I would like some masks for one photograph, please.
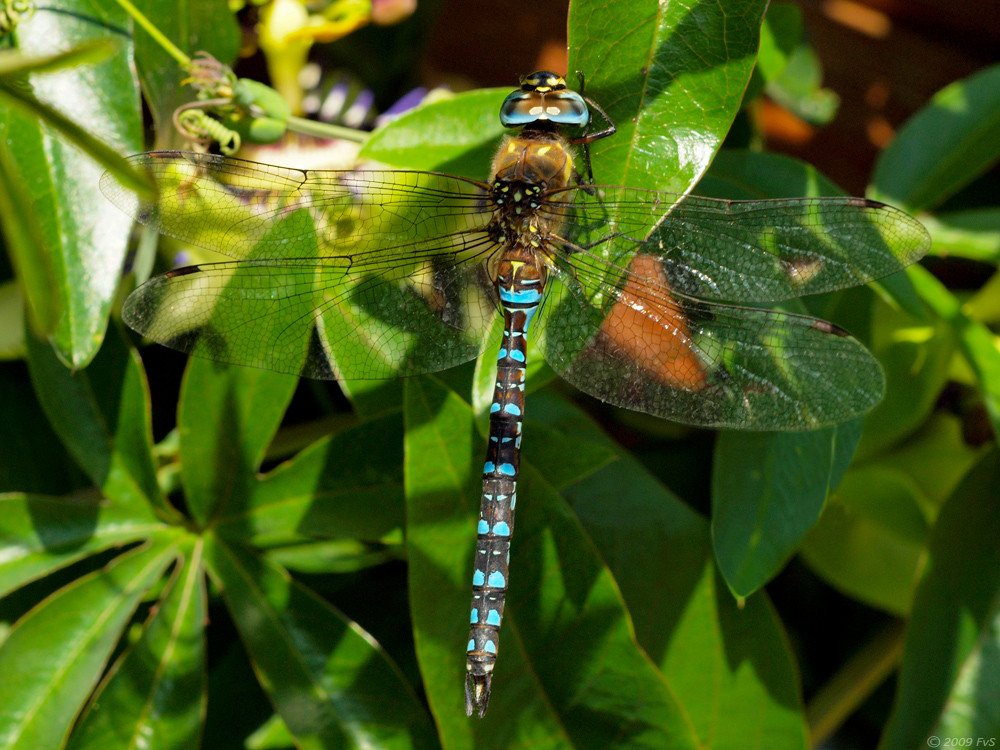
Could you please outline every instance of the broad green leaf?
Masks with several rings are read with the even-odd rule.
[[[950,365],[955,349],[956,335],[940,317],[923,313],[919,318],[877,301],[872,307],[870,347],[881,363],[886,376],[886,393],[884,399],[867,415],[859,456],[868,457],[889,447],[912,434],[930,415],[948,378]]]
[[[106,201],[96,188],[102,169],[89,155],[31,115],[10,107],[0,108],[0,140],[6,141],[21,178],[23,194],[30,200],[42,231],[41,239],[50,256],[60,315],[52,339],[61,359],[71,367],[82,367],[93,358],[103,338],[109,309],[124,256],[131,221]],[[70,118],[75,125],[115,151],[137,151],[141,144],[141,118],[127,50],[123,49],[103,63],[30,76],[28,80],[34,98]],[[86,0],[66,0],[57,11],[39,12],[19,25],[16,36],[21,53],[38,56],[58,54],[96,40],[107,40],[108,29],[121,28],[126,17],[117,5]]]
[[[54,332],[62,313],[62,299],[57,292],[59,283],[55,269],[56,263],[44,239],[38,217],[23,182],[18,175],[19,170],[4,144],[0,144],[0,216],[3,220],[0,224],[4,245],[16,274],[28,314],[28,320],[38,336],[49,336]],[[23,330],[18,320],[8,331]]]
[[[223,537],[243,540],[257,547],[268,547],[318,539],[351,539],[373,541],[400,539],[404,520],[403,475],[403,427],[401,414],[396,414],[357,426],[315,443],[252,484],[245,499],[232,513],[221,513],[217,520],[217,532]]]
[[[511,554],[511,583],[489,709],[484,719],[470,722],[463,711],[464,646],[468,623],[468,577],[475,526],[479,476],[469,466],[482,443],[475,434],[471,407],[431,378],[409,379],[406,390],[408,531],[411,599],[418,655],[428,694],[445,744],[455,747],[493,746],[596,747],[633,744],[660,747],[692,747],[695,743],[691,728],[666,685],[638,647],[616,587],[585,534],[553,488],[531,464],[524,460],[517,494],[522,498]]]
[[[964,312],[971,318],[991,326],[1000,321],[1000,273],[994,273],[963,306]]]
[[[100,551],[146,538],[164,527],[144,516],[137,516],[126,506],[101,500],[98,496],[59,498],[17,493],[0,495],[0,596],[82,558]]]
[[[804,196],[811,197],[844,195],[844,191],[810,164],[784,155],[740,149],[726,149],[719,152],[708,171],[693,191],[697,194],[716,198],[740,200],[753,200]]]
[[[738,605],[717,573],[712,554],[708,524],[674,496],[641,465],[606,436],[585,415],[546,391],[533,400],[534,409],[554,428],[614,450],[619,459],[563,491],[612,572],[632,617],[638,642],[662,672],[705,748],[806,748],[807,738],[795,664],[779,621],[762,592]],[[559,457],[535,440],[526,449],[541,470],[548,472]]]
[[[942,89],[899,130],[889,147],[881,154],[876,166],[869,192],[870,197],[913,211],[925,210],[938,205],[987,170],[1000,156],[1000,65],[994,65]]]
[[[178,553],[178,535],[171,533],[117,558],[105,568],[79,579],[49,597],[17,622],[0,648],[0,746],[6,750],[36,750],[61,747],[70,730],[74,719],[96,683],[124,628],[146,590],[158,579]]]
[[[932,254],[944,257],[955,256],[996,264],[1000,262],[1000,208],[990,207],[940,213],[934,216],[928,215],[920,218],[931,234],[933,242],[931,250]]]
[[[967,738],[995,738],[1000,736],[1000,547],[996,542],[996,531],[1000,526],[1000,505],[994,500],[1000,496],[1000,459],[995,449],[962,482],[943,509],[930,537],[928,566],[916,594],[906,639],[895,707],[879,748],[886,750],[933,746],[956,747]]]
[[[41,409],[22,365],[0,365],[0,391],[3,395],[3,406],[0,410],[0,492],[19,492],[58,495],[68,493],[86,484],[85,478],[76,470]]]
[[[828,123],[836,116],[840,101],[838,96],[833,90],[822,88],[822,65],[818,54],[811,44],[801,42],[789,55],[787,64],[778,76],[766,84],[765,91],[771,99],[797,116],[810,123],[821,125]]]
[[[817,526],[806,534],[799,553],[818,575],[843,592],[870,605],[895,614],[904,614],[909,611],[928,529],[919,489],[913,480],[901,472],[873,464],[849,470],[831,497]]]
[[[152,509],[156,508],[166,517],[177,516],[160,492],[153,463],[151,425],[148,386],[137,353],[129,349],[117,330],[107,337],[100,352],[88,369],[74,374],[64,368],[51,347],[28,336],[28,363],[36,394],[51,424],[72,456],[106,497],[129,507],[134,514],[152,519]]]
[[[278,714],[275,714],[263,724],[247,740],[245,744],[247,750],[289,750],[295,747],[294,737]]]
[[[172,0],[135,0],[136,7],[181,51],[191,56],[200,51],[206,51],[225,64],[234,63],[239,50],[239,30],[233,14],[225,0],[203,0],[178,4]],[[189,77],[187,71],[141,28],[136,24],[134,28],[135,61],[145,97],[150,106],[157,133],[156,147],[161,148],[176,146],[179,139],[171,123],[172,112],[180,105],[195,99],[194,90],[180,84]]]
[[[184,563],[174,571],[168,592],[161,599],[137,642],[130,646],[113,666],[94,695],[68,745],[72,750],[144,747],[185,750],[198,746],[206,703],[204,629],[206,622],[206,594],[201,559],[202,541],[193,542],[186,551]]]
[[[46,55],[26,55],[14,50],[0,50],[0,77],[9,79],[33,73],[47,73],[74,66],[99,62],[110,56],[116,50],[109,41],[95,41],[83,44],[73,49]]]
[[[788,64],[789,58],[802,39],[802,10],[796,5],[789,2],[771,2],[767,9],[760,32],[760,41],[755,74],[759,73],[765,83],[778,77]]]
[[[724,4],[694,0],[665,3],[649,0],[624,3],[606,0],[571,4],[569,18],[569,83],[576,86],[576,70],[586,73],[585,94],[600,105],[619,129],[616,134],[592,144],[595,178],[599,184],[619,184],[687,193],[705,172],[740,107],[756,59],[761,21],[767,4],[764,0],[732,0]],[[601,127],[599,117],[594,117],[594,127]]]
[[[910,479],[919,492],[921,506],[928,518],[933,518],[957,485],[968,472],[982,457],[986,446],[972,446],[964,439],[961,419],[942,410],[934,412],[911,438],[887,452],[877,455],[877,465],[881,468],[902,472]]]
[[[921,297],[933,311],[937,315],[949,325],[962,353],[975,375],[995,436],[1000,434],[1000,349],[996,336],[984,325],[970,319],[962,310],[958,300],[934,277],[922,267],[914,267],[908,270]]]
[[[431,721],[398,670],[368,634],[306,588],[292,580],[287,572],[236,546],[231,546],[213,535],[206,546],[206,562],[224,596],[262,684],[301,748],[359,747],[412,748],[435,747]]]
[[[105,169],[113,173],[122,185],[146,197],[153,197],[155,190],[154,185],[148,176],[128,163],[123,156],[114,149],[91,135],[82,127],[60,113],[57,109],[47,106],[15,84],[8,84],[0,79],[0,101],[19,110],[24,116],[42,122],[69,143],[75,146]],[[52,57],[72,56],[72,51],[66,55],[56,55]]]
[[[12,279],[0,282],[0,360],[8,360],[23,359],[25,355],[24,328],[25,308],[25,299],[20,287],[16,281]],[[6,216],[4,210],[0,209],[0,216]],[[9,254],[10,243],[7,244]]]
[[[600,470],[617,459],[616,453],[608,446],[571,433],[567,433],[554,429],[541,420],[526,419],[524,427],[526,438],[531,444],[545,449],[533,452],[533,462],[537,466],[541,466],[547,482],[557,491],[584,479],[592,473]]]
[[[861,419],[846,424],[804,433],[739,433],[725,430],[718,437],[713,463],[712,494],[712,536],[715,555],[727,584],[737,597],[746,597],[772,578],[794,553],[803,536],[817,521],[829,491],[836,486],[850,462],[860,437]]]
[[[446,172],[486,181],[498,140],[504,132],[499,120],[499,110],[505,96],[517,87],[514,81],[509,88],[480,90],[458,94],[454,97],[422,106],[401,116],[375,131],[362,148],[359,157],[380,162],[392,167]]]
[[[273,563],[296,573],[315,574],[333,573],[338,574],[353,573],[402,559],[404,555],[401,542],[383,543],[371,543],[350,539],[334,539],[314,542],[289,543],[269,548],[265,553],[266,559]]]
[[[178,409],[178,422],[181,444],[182,480],[191,514],[202,526],[218,516],[240,514],[255,481],[255,475],[268,445],[275,434],[298,381],[294,376],[245,367],[223,365],[193,356],[189,361],[183,381]]]

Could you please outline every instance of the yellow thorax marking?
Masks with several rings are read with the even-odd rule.
[[[538,156],[543,156],[547,154],[551,150],[551,146],[548,145],[538,148],[537,152]]]

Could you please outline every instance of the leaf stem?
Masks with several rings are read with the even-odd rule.
[[[837,672],[816,694],[805,709],[811,737],[810,747],[815,747],[836,730],[871,694],[899,664],[902,656],[904,637],[904,626],[902,620],[894,620],[878,633]]]
[[[304,134],[326,139],[338,139],[361,143],[366,142],[370,136],[368,132],[294,116],[289,116],[287,120],[288,129]]]
[[[128,0],[115,0],[119,5],[171,56],[186,70],[190,68],[191,58],[175,45],[134,5]]]

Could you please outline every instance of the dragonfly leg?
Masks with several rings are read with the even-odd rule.
[[[592,113],[584,130],[580,136],[567,139],[570,144],[583,146],[583,157],[586,165],[587,183],[591,185],[595,184],[589,150],[589,144],[593,142],[612,135],[616,132],[616,127],[611,119],[597,103],[584,95],[585,80],[583,71],[576,71],[579,78],[579,93],[586,103],[591,112],[597,111],[605,121],[607,127],[597,132],[591,133],[590,129],[593,121]]]

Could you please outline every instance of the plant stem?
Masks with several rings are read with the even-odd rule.
[[[340,139],[363,144],[369,137],[368,132],[294,116],[289,116],[287,120],[288,129],[304,134],[326,139]]]
[[[115,0],[119,5],[171,56],[186,70],[190,67],[191,58],[173,44],[141,11],[128,0]]]
[[[838,728],[871,694],[899,664],[902,655],[904,636],[904,626],[902,621],[894,620],[874,637],[865,647],[854,655],[816,694],[805,709],[811,737],[811,746],[815,747]]]

